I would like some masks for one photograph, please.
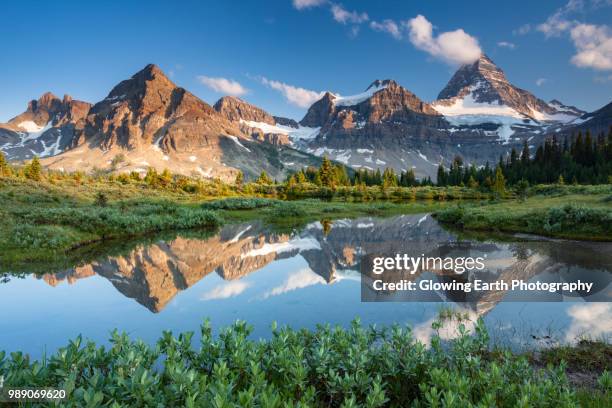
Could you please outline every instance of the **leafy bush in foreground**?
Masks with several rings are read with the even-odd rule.
[[[314,331],[274,327],[270,340],[253,341],[249,338],[252,329],[241,321],[214,338],[208,322],[201,327],[201,344],[193,348],[191,332],[174,337],[170,332],[165,332],[154,348],[140,341],[131,341],[126,334],[112,333],[110,348],[100,347],[91,342],[84,344],[80,337],[44,361],[31,361],[23,353],[0,354],[0,373],[8,386],[57,387],[66,388],[70,397],[67,406],[110,406],[295,407],[299,406],[352,407],[360,406],[371,407],[475,407],[564,407],[577,406],[576,395],[569,385],[562,366],[540,370],[533,369],[526,358],[503,352],[493,359],[487,348],[489,338],[481,320],[476,325],[475,334],[470,336],[462,325],[459,338],[445,343],[435,334],[429,348],[414,340],[410,330],[396,326],[384,329],[364,328],[356,321],[348,329],[320,326]]]

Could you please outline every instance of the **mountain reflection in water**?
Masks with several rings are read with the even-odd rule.
[[[328,284],[345,279],[360,280],[360,263],[365,254],[383,254],[387,256],[406,253],[412,256],[470,257],[485,256],[487,272],[508,281],[515,279],[529,280],[536,276],[540,277],[561,274],[567,279],[587,278],[599,280],[603,288],[593,299],[609,301],[611,294],[608,284],[612,270],[612,244],[555,240],[536,240],[509,243],[493,241],[458,240],[457,235],[444,229],[430,215],[404,215],[385,219],[365,218],[350,220],[338,220],[324,223],[314,222],[300,230],[290,233],[275,233],[259,222],[226,226],[216,235],[208,239],[177,238],[170,241],[139,247],[124,256],[110,257],[58,273],[42,275],[43,280],[53,287],[63,281],[71,283],[95,275],[107,278],[119,292],[141,304],[154,313],[161,312],[179,292],[187,289],[213,273],[230,283],[203,295],[203,299],[216,299],[238,295],[247,288],[240,278],[255,272],[276,261],[301,256],[309,266],[293,272],[284,284],[270,289],[262,294],[263,298],[299,289],[315,284]],[[507,294],[503,291],[490,291],[467,299],[460,294],[447,292],[438,294],[441,300],[459,302],[476,315],[483,315],[493,309]],[[446,281],[458,278],[447,271],[432,271],[437,280]],[[419,271],[412,279],[422,278],[433,273]],[[471,275],[465,274],[461,279],[469,279]]]

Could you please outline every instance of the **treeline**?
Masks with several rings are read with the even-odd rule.
[[[398,174],[391,168],[386,168],[382,173],[380,169],[374,170],[361,169],[357,170],[349,176],[345,166],[337,164],[335,166],[327,157],[323,157],[322,165],[318,168],[310,167],[301,170],[288,177],[286,183],[291,187],[298,184],[309,183],[324,187],[357,186],[407,187],[426,186],[432,186],[433,183],[429,177],[418,181],[413,170],[403,171]],[[265,173],[263,173],[256,182],[260,183],[265,180]]]
[[[255,181],[248,182],[242,172],[238,173],[233,183],[225,183],[218,179],[209,182],[171,173],[167,169],[159,173],[153,168],[149,168],[144,176],[136,172],[113,174],[112,169],[108,171],[97,170],[92,173],[91,178],[114,180],[124,184],[143,182],[154,188],[181,190],[192,193],[208,190],[204,185],[215,184],[215,191],[221,190],[224,194],[230,189],[249,194],[273,186],[285,187],[289,190],[299,190],[306,185],[328,189],[353,186],[361,188],[377,186],[382,188],[432,186],[460,186],[503,195],[506,186],[517,187],[520,191],[533,184],[599,184],[612,183],[612,127],[607,137],[603,133],[593,138],[589,132],[565,139],[562,143],[554,136],[539,146],[533,155],[526,141],[520,154],[513,148],[507,158],[501,157],[494,166],[488,163],[480,167],[465,164],[462,158],[457,155],[448,169],[440,164],[437,174],[437,183],[433,183],[429,177],[419,180],[412,169],[396,173],[392,168],[372,170],[360,169],[349,173],[346,166],[333,163],[325,156],[319,168],[309,167],[292,174],[282,184],[272,179],[264,170]],[[79,171],[69,175],[51,171],[44,172],[37,157],[22,167],[11,167],[0,151],[0,176],[14,176],[37,180],[43,177],[53,180],[69,177],[79,182],[87,176]]]
[[[612,182],[612,127],[607,137],[602,133],[595,138],[588,132],[569,138],[565,138],[561,143],[555,135],[546,141],[536,149],[535,154],[530,151],[529,145],[526,141],[520,154],[513,148],[509,156],[505,160],[502,156],[494,168],[488,162],[485,166],[478,168],[474,165],[466,166],[460,157],[456,157],[448,170],[441,165],[438,167],[437,180],[439,186],[456,185],[463,185],[471,187],[494,185],[496,169],[500,169],[508,185],[515,185],[519,182],[533,184],[567,183],[578,184],[603,184]]]

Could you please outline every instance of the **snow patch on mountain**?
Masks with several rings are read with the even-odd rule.
[[[339,94],[333,94],[334,98],[333,101],[336,106],[353,106],[358,104],[370,98],[377,92],[387,87],[387,84],[382,83],[370,86],[365,92],[356,95],[348,96],[342,96]]]
[[[248,121],[241,119],[240,123],[244,124],[250,127],[259,129],[265,133],[289,135],[287,136],[294,141],[301,140],[313,140],[319,133],[321,127],[314,127],[298,126],[298,128],[277,124],[273,125],[263,122]]]
[[[31,121],[27,121],[25,122],[21,122],[18,126],[24,129],[28,128],[31,129],[27,131],[27,136],[22,139],[22,144],[27,141],[36,139],[48,130],[52,128],[52,122],[50,121],[45,125],[41,127],[37,125]]]
[[[228,135],[227,137],[234,141],[237,145],[245,149],[246,151],[251,152],[251,150],[247,148],[247,147],[242,144],[236,136]]]
[[[483,103],[475,101],[471,92],[462,99],[460,98],[455,99],[453,103],[448,105],[439,101],[433,103],[432,106],[439,112],[445,116],[450,117],[468,115],[476,115],[481,117],[492,116],[505,116],[523,120],[525,117],[514,109],[506,105],[501,105],[497,103]]]
[[[30,121],[22,121],[24,122],[20,122],[17,126],[29,133],[35,133],[40,131],[46,126],[40,126],[35,123],[36,122]]]

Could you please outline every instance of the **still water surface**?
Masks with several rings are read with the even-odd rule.
[[[391,302],[371,303],[361,302],[360,263],[365,254],[433,254],[445,256],[486,256],[489,273],[529,280],[557,274],[569,277],[583,276],[608,283],[612,274],[612,244],[539,239],[517,240],[461,237],[443,228],[428,214],[381,218],[365,218],[312,223],[292,232],[274,232],[260,222],[226,226],[208,238],[179,237],[138,246],[121,255],[103,256],[93,262],[41,276],[12,277],[0,285],[0,350],[22,350],[36,357],[52,352],[80,334],[101,344],[106,343],[111,329],[116,328],[151,343],[155,342],[163,330],[198,332],[199,324],[209,317],[215,329],[226,326],[239,318],[255,326],[254,337],[268,337],[272,321],[298,328],[313,328],[320,323],[347,325],[357,316],[365,324],[410,324],[417,338],[427,342],[432,334],[431,324],[444,302]],[[557,296],[554,302],[509,302],[510,294],[500,292],[462,303],[444,293],[438,295],[447,305],[467,313],[472,320],[482,316],[494,340],[517,347],[571,342],[582,336],[599,338],[612,336],[612,288],[601,284],[597,294],[586,300],[580,296]],[[449,321],[441,334],[447,338],[455,335],[458,323]]]

